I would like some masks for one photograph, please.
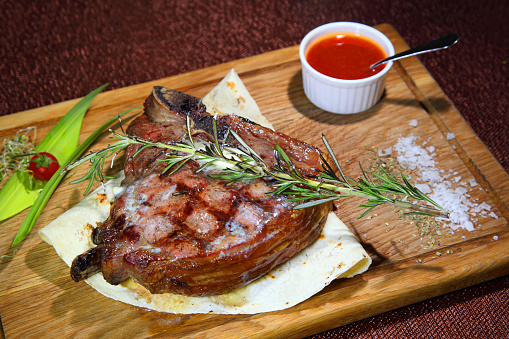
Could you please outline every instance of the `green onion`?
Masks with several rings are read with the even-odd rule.
[[[23,240],[26,236],[31,231],[43,209],[65,174],[65,168],[71,163],[78,159],[83,152],[96,140],[98,136],[102,133],[121,116],[139,107],[135,107],[122,113],[116,117],[111,119],[102,125],[92,134],[77,148],[75,150],[65,163],[62,163],[58,172],[49,180],[39,196],[35,201],[19,230],[11,246],[14,246]]]
[[[83,118],[90,105],[93,100],[108,84],[104,84],[87,95],[82,99],[63,117],[60,120],[36,147],[33,152],[48,152],[54,155],[60,163],[65,163],[77,148]],[[13,174],[0,191],[0,221],[7,219],[19,213],[29,207],[33,205],[39,194],[40,190],[49,183],[34,182],[28,172],[18,171]]]

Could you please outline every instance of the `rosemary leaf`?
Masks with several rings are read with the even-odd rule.
[[[373,206],[369,208],[361,214],[358,218],[359,219],[363,218],[366,215],[377,206]]]
[[[321,204],[336,200],[338,198],[336,197],[329,197],[329,198],[314,200],[309,201],[298,205],[293,208],[295,209],[302,209],[312,207]]]
[[[177,167],[168,174],[168,175],[172,175],[173,174],[180,169],[183,165],[189,161],[192,157],[188,157],[186,158],[185,158],[181,161],[180,162]],[[166,171],[172,168],[176,163],[175,161],[174,163],[170,163],[170,165],[166,167],[163,171],[163,173],[166,173]]]
[[[348,181],[347,181],[340,165],[333,151],[324,134],[322,132],[321,137],[322,141],[333,161],[340,174],[340,175],[343,180],[343,182],[349,186]],[[333,178],[337,178],[334,172],[331,167],[323,157],[321,154],[320,156],[323,162],[327,167],[330,171],[331,175]]]

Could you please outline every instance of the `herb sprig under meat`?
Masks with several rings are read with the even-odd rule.
[[[360,219],[377,206],[384,204],[391,204],[406,210],[410,214],[419,214],[447,218],[448,214],[443,208],[410,183],[405,176],[401,174],[402,183],[397,180],[381,167],[382,175],[375,173],[370,176],[360,167],[363,176],[356,180],[344,174],[338,161],[324,135],[322,133],[322,140],[339,173],[339,177],[321,154],[323,170],[316,175],[308,176],[302,175],[285,152],[278,146],[273,150],[277,165],[270,168],[252,148],[230,128],[225,134],[223,140],[219,141],[215,119],[214,124],[214,142],[195,142],[191,136],[189,116],[187,122],[187,131],[188,141],[163,143],[125,134],[120,134],[110,130],[117,141],[106,148],[89,154],[66,167],[65,172],[89,161],[91,168],[85,176],[70,183],[75,183],[90,180],[85,194],[87,194],[95,181],[103,182],[110,177],[103,176],[103,166],[108,157],[115,156],[130,145],[136,144],[141,146],[133,156],[134,157],[144,150],[153,147],[166,149],[166,157],[158,160],[168,164],[163,172],[171,175],[192,159],[201,165],[195,172],[199,172],[209,167],[215,168],[208,176],[226,181],[226,186],[238,181],[262,178],[276,189],[269,194],[290,196],[289,201],[303,201],[295,209],[304,208],[350,196],[361,196],[369,201],[359,206],[366,208]],[[418,205],[402,200],[408,197],[428,202],[436,208]],[[230,135],[240,144],[235,146],[227,142]]]

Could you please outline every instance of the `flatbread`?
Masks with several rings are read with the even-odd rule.
[[[223,295],[206,297],[190,297],[170,293],[162,294],[152,294],[142,286],[130,279],[116,286],[106,282],[101,274],[96,274],[85,281],[100,293],[110,298],[139,307],[143,307],[162,312],[188,314],[203,313],[226,314],[252,314],[282,310],[293,306],[309,298],[320,291],[336,278],[348,278],[366,271],[371,263],[371,259],[355,237],[334,213],[330,213],[321,235],[314,243],[265,275],[244,287]],[[100,187],[76,205],[39,231],[40,238],[54,247],[57,253],[69,267],[76,256],[95,246],[91,239],[91,232],[96,223],[107,219],[110,209],[110,203],[124,191],[120,184],[123,178],[123,171],[117,178],[107,182],[104,187]],[[214,89],[214,102],[221,102],[230,98],[229,92],[218,87],[231,86],[223,81]],[[245,88],[233,69],[225,79],[234,79],[237,88]],[[246,90],[242,95],[247,101],[252,98]]]
[[[212,114],[217,114],[221,115],[226,114],[234,114],[246,118],[263,126],[274,130],[274,128],[265,116],[263,116],[258,106],[234,69],[231,69],[229,73],[223,78],[219,84],[214,87],[209,93],[205,95],[202,101],[207,107],[207,111]]]

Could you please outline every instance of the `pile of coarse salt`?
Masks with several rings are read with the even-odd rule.
[[[461,182],[461,176],[451,170],[447,173],[442,169],[437,168],[434,158],[436,155],[434,146],[422,147],[427,145],[427,141],[423,142],[422,146],[416,144],[417,137],[413,135],[407,137],[401,137],[393,147],[378,153],[381,156],[389,155],[393,150],[397,152],[397,160],[403,168],[411,170],[418,170],[418,178],[412,178],[416,182],[415,186],[435,201],[451,214],[449,219],[442,219],[443,223],[450,227],[453,231],[460,229],[464,229],[470,231],[474,231],[474,225],[471,217],[481,216],[485,217],[490,216],[495,218],[499,217],[494,213],[490,211],[492,207],[484,202],[479,204],[470,200],[471,196],[469,192],[479,184],[473,179],[468,182]],[[448,141],[452,136],[448,135]]]

